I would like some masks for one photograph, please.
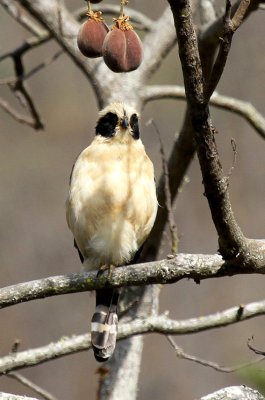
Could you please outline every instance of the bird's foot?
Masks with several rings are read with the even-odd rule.
[[[100,267],[98,271],[97,276],[98,278],[104,271],[108,271],[108,279],[112,279],[111,278],[115,269],[115,266],[111,264],[104,264],[104,265]]]

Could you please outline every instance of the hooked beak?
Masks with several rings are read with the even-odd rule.
[[[121,126],[123,129],[127,129],[129,125],[128,117],[125,115],[124,115],[121,122]]]

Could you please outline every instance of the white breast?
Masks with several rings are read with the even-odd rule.
[[[92,144],[79,155],[73,170],[69,194],[66,205],[67,209],[67,218],[68,224],[73,233],[78,247],[85,259],[85,268],[90,269],[98,268],[104,264],[123,265],[129,262],[148,236],[153,225],[157,209],[157,204],[153,170],[153,165],[147,156],[140,140],[130,145],[125,144],[112,146],[105,143],[98,143],[96,139]]]

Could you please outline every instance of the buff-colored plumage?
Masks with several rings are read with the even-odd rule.
[[[118,126],[114,137],[108,138],[97,135],[89,146],[81,153],[76,162],[72,174],[69,194],[66,205],[68,226],[73,233],[76,243],[85,260],[83,265],[87,269],[96,269],[106,264],[118,266],[128,263],[147,238],[153,225],[157,209],[156,193],[154,179],[154,172],[152,163],[146,154],[141,139],[135,140],[132,135],[131,128],[123,129]],[[129,118],[135,111],[118,102],[109,106],[99,113],[100,117],[109,112],[116,113],[121,120],[125,109]]]
[[[120,103],[113,103],[100,112],[94,140],[79,156],[73,168],[68,198],[66,204],[66,212],[68,225],[72,232],[85,269],[99,269],[107,267],[126,265],[133,260],[136,253],[144,243],[153,226],[157,210],[157,204],[153,165],[146,153],[143,145],[139,137],[138,120],[136,112],[131,108]],[[96,308],[91,321],[91,340],[95,358],[100,362],[105,361],[113,354],[116,342],[118,320],[117,309],[119,294],[118,289],[108,289],[104,288],[96,291]]]

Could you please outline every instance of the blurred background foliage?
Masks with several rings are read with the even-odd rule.
[[[250,367],[245,368],[238,372],[239,377],[240,377],[251,387],[255,387],[264,397],[265,395],[265,369],[259,366],[248,366]]]
[[[97,104],[90,84],[64,53],[58,60],[29,79],[28,85],[45,124],[45,130],[36,132],[14,120],[0,108],[0,267],[0,283],[4,286],[47,276],[79,271],[80,263],[66,224],[64,206],[72,164],[79,153],[92,139],[97,118]],[[237,161],[230,180],[230,192],[235,214],[245,235],[252,238],[264,238],[265,214],[264,210],[265,196],[265,143],[249,125],[238,116],[212,108],[212,116],[219,132],[216,137],[224,170],[228,172],[233,162],[233,153],[230,142],[233,137],[237,144]],[[164,337],[157,335],[147,335],[145,343],[138,395],[139,400],[164,400],[197,398],[225,386],[251,382],[260,389],[264,373],[262,364],[242,374],[224,374],[178,359]],[[21,339],[20,350],[43,345],[64,336],[86,332],[94,305],[94,295],[83,293],[36,301],[1,310],[0,317],[0,356],[9,353],[15,339]],[[203,315],[264,298],[264,276],[238,276],[201,282],[198,286],[192,280],[162,287],[160,311],[168,310],[171,318],[181,319]],[[265,11],[257,11],[247,20],[235,35],[226,68],[218,88],[220,93],[249,101],[265,114],[264,86],[265,54]],[[174,209],[180,240],[179,251],[193,253],[216,253],[217,239],[203,191],[202,180],[196,157],[191,165]],[[175,337],[176,341],[184,350],[197,356],[215,361],[223,365],[231,365],[254,358],[246,344],[248,338],[254,334],[257,348],[264,348],[264,316],[229,327],[193,335]],[[61,399],[95,399],[97,383],[96,364],[91,353],[85,352],[22,371],[25,375]],[[149,103],[141,115],[142,139],[155,166],[157,180],[161,172],[159,145],[153,126],[145,126],[150,117],[154,118],[161,132],[167,155],[181,126],[185,105],[182,101],[165,100]],[[30,35],[0,8],[0,54],[13,49]],[[152,79],[152,83],[165,83],[182,84],[182,77],[176,47]],[[54,42],[50,42],[24,56],[27,71],[53,54],[59,46]],[[159,17],[167,2],[160,0],[154,2],[131,0],[129,5],[153,18]],[[33,394],[17,383],[3,376],[0,381],[0,390],[20,394]],[[0,63],[0,78],[13,76],[13,66],[10,60]],[[3,84],[0,88],[2,96],[19,110],[19,105]],[[166,231],[159,257],[164,257],[170,252],[169,237]],[[68,0],[69,9],[74,10],[85,3]]]

